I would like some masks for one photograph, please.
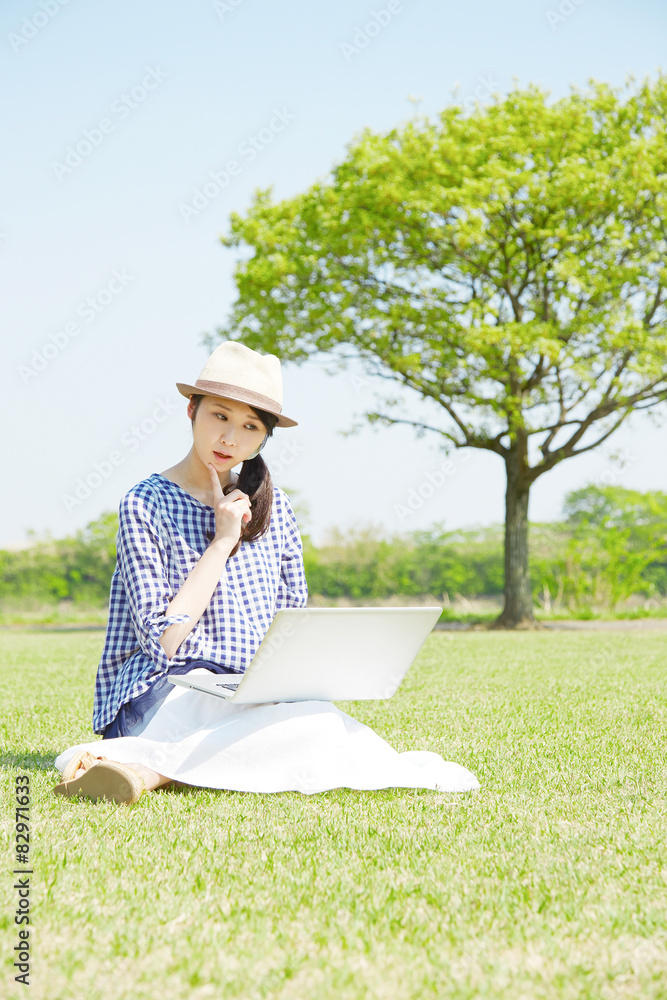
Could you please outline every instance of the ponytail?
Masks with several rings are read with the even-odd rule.
[[[237,489],[249,495],[252,515],[249,523],[242,522],[240,539],[230,553],[230,556],[235,554],[243,541],[253,541],[259,538],[268,530],[273,502],[273,485],[269,471],[262,457],[258,455],[251,459],[244,461],[236,484],[230,484],[223,489],[224,495]]]

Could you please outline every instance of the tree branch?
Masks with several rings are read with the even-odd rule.
[[[644,315],[643,323],[646,329],[649,329],[651,321],[657,310],[663,301],[662,294],[664,290],[662,285],[659,285],[653,304],[649,311]]]
[[[402,418],[395,418],[385,414],[373,413],[365,416],[385,421],[391,424],[405,424],[419,429],[433,431],[450,440],[457,448],[470,447],[492,451],[505,458],[509,450],[501,445],[499,439],[508,432],[503,431],[494,438],[482,437],[470,431],[462,425],[465,437],[464,441],[459,441],[451,434],[443,430],[424,423],[420,421],[414,421]]]
[[[658,380],[624,400],[622,404],[622,415],[609,432],[602,437],[594,444],[575,451],[575,446],[589,428],[596,422],[614,412],[619,407],[612,404],[595,408],[581,423],[579,428],[565,444],[555,451],[548,454],[542,462],[532,468],[531,473],[536,473],[530,477],[532,481],[561,461],[574,455],[582,454],[604,441],[623,421],[628,415],[636,409],[643,409],[648,407],[635,407],[636,402],[645,399],[655,385],[665,380],[663,375]],[[654,399],[653,404],[667,399],[667,388]]]
[[[563,386],[561,378],[560,369],[556,363],[555,369],[556,377],[559,393],[559,405],[560,409],[558,421],[551,430],[550,434],[540,447],[540,449],[545,459],[549,451],[549,446],[554,439],[558,431],[565,423],[564,418],[568,411],[565,405]]]
[[[458,448],[467,447],[467,441],[460,442],[451,434],[443,430],[421,422],[400,418],[395,418],[384,414],[374,413],[366,413],[365,417],[380,420],[392,425],[397,424],[405,424],[423,430],[429,430],[447,438]]]

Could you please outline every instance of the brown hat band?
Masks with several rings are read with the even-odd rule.
[[[228,396],[232,398],[238,398],[240,393],[242,400],[261,409],[280,414],[282,409],[281,405],[275,400],[270,397],[242,387],[226,383],[197,379],[195,387],[202,390],[205,394]]]

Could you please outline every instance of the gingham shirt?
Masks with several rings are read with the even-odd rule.
[[[208,546],[215,532],[215,511],[157,472],[133,487],[120,501],[116,567],[111,581],[109,611],[105,643],[96,678],[93,729],[98,734],[113,721],[122,705],[147,691],[155,681],[173,667],[194,659],[210,660],[232,671],[244,672],[279,609],[306,606],[307,590],[299,530],[288,496],[275,485],[269,530],[255,542],[243,542],[234,556],[228,559],[207,608],[170,661],[158,640],[168,625],[190,619],[188,614],[165,616],[166,608]]]

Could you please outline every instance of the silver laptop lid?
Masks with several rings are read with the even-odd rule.
[[[235,703],[256,703],[277,701],[326,700],[372,700],[392,697],[425,640],[441,614],[442,608],[363,608],[286,609],[277,612],[233,699]]]

